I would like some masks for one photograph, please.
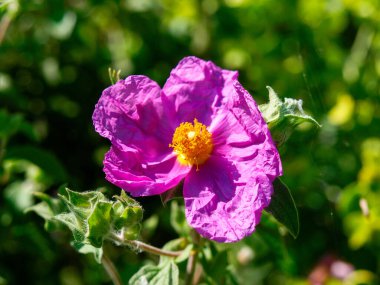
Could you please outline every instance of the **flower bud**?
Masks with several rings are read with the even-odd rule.
[[[126,230],[124,232],[124,238],[127,240],[136,240],[139,236],[141,228],[141,224],[138,223],[130,227],[126,228]]]

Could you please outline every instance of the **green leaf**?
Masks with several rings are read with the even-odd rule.
[[[75,241],[82,242],[84,242],[86,237],[87,226],[86,224],[81,222],[74,213],[70,212],[71,213],[63,213],[56,215],[53,219],[58,221],[62,223],[68,227],[72,232]]]
[[[205,246],[202,249],[199,260],[201,263],[204,270],[204,274],[207,284],[213,284],[217,285],[226,283],[227,270],[228,262],[228,251],[224,249],[222,250],[218,250],[213,243],[210,243]]]
[[[180,263],[188,259],[192,251],[194,246],[192,245],[194,244],[188,244],[186,248],[182,250],[182,252],[179,256],[175,258],[175,262],[178,263]]]
[[[88,219],[88,231],[86,235],[89,240],[91,244],[98,248],[102,246],[104,237],[109,233],[111,224],[111,216],[112,204],[111,202],[99,201],[95,206],[93,211]]]
[[[192,249],[193,245],[187,243],[186,239],[182,238],[178,238],[170,241],[165,244],[162,249],[164,250],[173,251],[182,251],[182,254],[174,259],[175,263],[180,263],[188,258]],[[160,260],[159,264],[162,264],[167,262],[171,260],[173,260],[173,258],[164,256],[160,256]]]
[[[176,258],[164,256],[160,256],[159,265],[147,265],[143,267],[130,279],[129,284],[132,285],[141,285],[139,284],[154,285],[168,284],[179,285],[179,271],[176,263],[180,263],[184,261],[188,258],[193,247],[193,245],[187,244],[186,239],[180,238],[178,239],[172,240],[165,244],[162,249],[167,250],[174,251],[183,250],[182,254]]]
[[[89,254],[89,253],[93,254],[96,261],[100,264],[102,259],[103,253],[103,248],[101,247],[95,247],[89,244],[84,243],[75,241],[74,240],[71,244],[77,251],[83,254]]]
[[[299,229],[299,220],[297,208],[295,204],[294,200],[287,186],[278,178],[273,182],[274,192],[272,196],[270,205],[265,209],[270,214],[289,231],[294,238],[298,237]]]
[[[158,266],[152,265],[147,265],[143,267],[134,275],[130,279],[128,284],[131,285],[163,285],[161,284],[170,285],[179,285],[179,271],[177,266],[173,260],[164,263]]]
[[[65,208],[63,203],[60,199],[54,198],[44,193],[40,192],[34,192],[33,195],[37,198],[41,200],[41,202],[32,206],[28,208],[23,212],[27,213],[30,212],[34,212],[45,220],[45,229],[48,231],[59,229],[61,223],[53,219],[55,218],[53,217],[63,212]]]
[[[270,128],[271,134],[275,142],[279,145],[283,144],[289,137],[293,131],[296,126],[304,122],[309,122],[321,128],[321,126],[314,118],[306,114],[303,109],[302,104],[302,100],[297,100],[290,98],[286,98],[282,101],[271,87],[267,86],[269,93],[269,102],[265,104],[260,105],[259,108],[269,128]]]
[[[58,223],[55,221],[53,221],[54,216],[62,212],[64,207],[63,203],[59,199],[53,198],[50,196],[44,193],[40,192],[37,192],[33,193],[34,196],[41,200],[41,202],[25,209],[24,213],[33,212],[34,212],[45,220],[45,229],[47,230],[51,230],[57,228]]]
[[[6,153],[4,159],[20,159],[29,161],[42,169],[44,173],[45,173],[53,179],[54,179],[54,182],[65,182],[68,176],[64,168],[57,158],[51,153],[47,151],[37,147],[31,146],[20,146],[8,148]]]
[[[14,134],[18,131],[20,126],[23,121],[23,116],[20,114],[9,114],[5,111],[4,110],[0,110],[0,139],[8,138],[9,137]]]
[[[58,196],[59,199],[54,199],[43,193],[36,194],[42,201],[42,202],[29,208],[28,211],[34,211],[42,217],[49,223],[59,223],[69,228],[73,235],[73,246],[81,253],[93,253],[98,262],[101,260],[103,241],[108,238],[113,241],[115,236],[130,240],[134,240],[138,238],[141,228],[141,223],[143,212],[141,206],[134,200],[126,195],[123,190],[119,196],[113,196],[117,199],[111,201],[99,191],[76,192],[67,188],[60,188]]]

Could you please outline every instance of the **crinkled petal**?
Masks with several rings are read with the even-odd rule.
[[[279,155],[270,135],[269,130],[259,111],[255,102],[249,94],[235,81],[235,89],[229,95],[226,109],[219,109],[208,128],[212,135],[214,147],[210,160],[199,167],[199,171],[194,170],[186,177],[184,185],[184,195],[188,222],[204,237],[220,242],[232,242],[237,241],[252,233],[259,222],[263,208],[269,205],[273,190],[272,181],[283,172]]]
[[[225,111],[220,111],[213,121],[209,129],[213,136],[214,148],[214,152],[236,162],[249,166],[250,171],[254,173],[259,173],[268,176],[271,181],[282,174],[282,166],[279,154],[270,134],[268,127],[250,94],[242,88],[240,84],[235,84],[236,89],[229,99],[229,106]]]
[[[162,89],[168,104],[173,111],[171,121],[175,122],[178,126],[181,122],[191,122],[196,118],[205,125],[210,125],[213,116],[218,108],[222,105],[224,99],[233,87],[232,82],[238,75],[236,71],[223,70],[210,61],[204,61],[196,57],[186,57],[172,70],[170,76]]]
[[[204,237],[219,242],[235,242],[240,240],[254,231],[256,226],[260,220],[262,209],[269,204],[271,194],[273,190],[271,182],[267,176],[254,174],[238,168],[230,161],[222,157],[214,156],[197,171],[194,168],[185,179],[183,191],[186,209],[186,215],[188,223]]]
[[[96,105],[93,115],[93,120],[96,131],[101,135],[111,140],[112,144],[124,150],[135,149],[146,149],[146,143],[151,146],[154,145],[153,149],[146,155],[152,156],[170,151],[168,145],[171,141],[173,130],[169,128],[164,114],[161,97],[161,91],[157,83],[144,76],[131,76],[122,80],[104,90],[101,97]]]
[[[158,195],[175,186],[188,174],[191,169],[190,167],[181,165],[177,162],[175,154],[170,154],[165,157],[160,157],[159,162],[153,162],[147,163],[142,160],[139,152],[124,152],[117,148],[112,147],[105,157],[104,164],[104,171],[106,174],[106,179],[112,183],[128,191],[134,196],[141,196]]]
[[[161,98],[161,89],[155,82],[144,76],[131,76],[124,80],[121,80],[104,91],[94,111],[93,120],[96,131],[112,142],[112,147],[106,156],[104,162],[104,170],[109,181],[129,192],[134,196],[151,195],[158,194],[173,187],[189,172],[189,168],[180,166],[176,160],[169,145],[174,131],[167,119]]]

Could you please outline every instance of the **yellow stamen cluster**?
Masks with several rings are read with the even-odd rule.
[[[212,152],[213,146],[211,135],[211,133],[207,130],[206,126],[194,119],[194,123],[185,122],[180,124],[176,129],[173,136],[172,143],[168,146],[173,148],[174,152],[177,156],[178,161],[183,165],[190,165],[188,166],[196,165],[198,171],[198,166],[206,162]]]

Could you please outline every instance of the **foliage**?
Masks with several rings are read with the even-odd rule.
[[[285,1],[213,0],[69,1],[7,0],[0,3],[0,284],[107,284],[110,280],[91,255],[80,255],[68,245],[73,236],[59,221],[50,219],[52,214],[68,211],[68,206],[59,198],[57,190],[64,181],[72,189],[91,189],[107,186],[100,201],[118,202],[107,198],[121,191],[107,184],[101,169],[101,162],[108,143],[96,135],[91,124],[91,114],[102,90],[109,84],[109,75],[114,80],[132,74],[145,74],[163,84],[171,68],[185,55],[194,54],[226,68],[239,70],[239,79],[260,105],[267,101],[265,85],[272,85],[285,105],[285,98],[301,99],[307,114],[312,114],[323,127],[319,129],[306,122],[291,128],[293,135],[280,148],[285,175],[282,179],[289,187],[299,211],[300,231],[296,240],[274,221],[272,216],[264,213],[259,227],[253,235],[236,244],[222,245],[211,243],[200,244],[199,263],[208,270],[203,281],[208,284],[244,284],[248,279],[254,284],[307,284],[308,280],[324,280],[328,284],[377,284],[379,280],[379,166],[380,101],[379,90],[380,62],[379,0],[312,1],[308,0]],[[164,208],[158,198],[140,198],[138,202],[145,208],[141,239],[160,247],[179,235],[185,242],[170,250],[185,250],[192,237],[181,214],[181,200],[170,200]],[[175,276],[178,267],[178,278],[184,280],[188,257],[183,260],[168,259],[157,262],[152,255],[139,254],[103,241],[103,249],[115,263],[125,284],[144,268],[150,272],[163,267]],[[348,270],[344,280],[336,274],[334,265],[345,265]],[[47,233],[38,215],[23,212],[30,207],[43,216]],[[41,206],[50,201],[49,207]]]

